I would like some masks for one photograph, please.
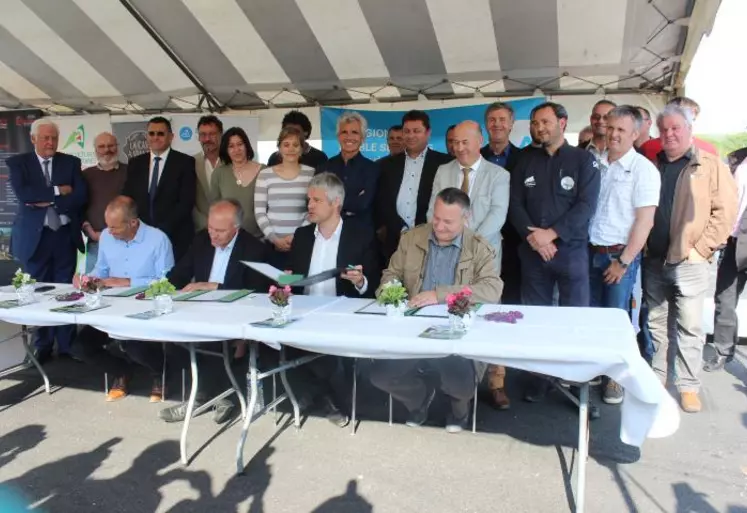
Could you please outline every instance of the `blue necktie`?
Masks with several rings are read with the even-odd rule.
[[[162,157],[155,157],[154,160],[153,172],[150,184],[149,191],[150,208],[151,218],[153,215],[153,206],[157,190],[158,183],[159,179],[159,164]]]

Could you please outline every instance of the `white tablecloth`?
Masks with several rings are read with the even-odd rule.
[[[314,298],[296,295],[293,299],[293,315],[298,321],[282,329],[252,327],[249,323],[269,318],[271,311],[266,295],[262,294],[226,304],[177,302],[172,314],[149,320],[128,319],[125,315],[149,310],[153,303],[129,298],[106,298],[112,307],[77,315],[52,313],[48,310],[61,304],[48,298],[37,304],[0,311],[0,319],[18,324],[45,325],[68,323],[88,324],[119,338],[157,341],[194,342],[244,338],[263,342],[277,348],[280,343],[315,352],[351,357],[390,358],[434,358],[455,354],[478,360],[559,377],[571,381],[585,382],[600,374],[609,376],[625,388],[626,394],[622,408],[621,441],[633,445],[641,445],[646,437],[663,437],[674,433],[679,425],[679,411],[677,405],[639,354],[633,327],[624,311],[612,309],[541,307],[512,307],[524,312],[524,318],[514,325],[491,322],[478,317],[467,335],[460,340],[437,340],[417,337],[429,326],[448,323],[446,319],[414,317],[398,318],[353,313],[371,300],[339,298]],[[480,316],[501,307],[485,305],[480,312]]]

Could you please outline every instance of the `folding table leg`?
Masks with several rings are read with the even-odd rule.
[[[296,428],[300,428],[300,408],[296,397],[293,392],[286,375],[286,370],[282,370],[280,373],[281,380],[289,399],[292,403],[294,414],[294,425]],[[286,362],[285,355],[285,347],[283,345],[280,351],[280,367],[284,366]]]
[[[392,396],[393,395],[389,394],[389,402],[388,400],[389,406],[389,425],[392,426],[393,424],[393,401]]]
[[[472,430],[473,434],[476,433],[476,427],[477,407],[477,403],[478,383],[476,383],[473,401],[473,407],[472,426]]]
[[[237,448],[236,459],[236,464],[237,474],[242,474],[244,471],[243,452],[250,425],[252,421],[258,393],[258,385],[256,360],[257,354],[257,342],[249,341],[249,367],[248,372],[249,376],[250,398],[247,412],[243,422],[242,429]]]
[[[161,398],[162,403],[165,401],[166,381],[166,363],[167,359],[166,354],[166,343],[162,341],[162,348],[164,356],[164,359],[162,367],[162,377]]]
[[[579,404],[579,424],[577,481],[576,498],[576,513],[583,513],[585,506],[586,467],[588,456],[588,437],[589,419],[588,414],[589,392],[589,383],[584,383],[580,385]]]
[[[247,412],[246,402],[243,391],[240,388],[230,365],[229,346],[228,341],[223,341],[223,357],[224,367],[233,388],[238,397],[242,413],[242,419],[246,418]]]
[[[46,373],[43,369],[34,355],[29,342],[30,335],[30,331],[26,325],[23,325],[22,328],[21,338],[22,338],[23,345],[28,357],[33,364],[41,375],[43,379],[45,385],[45,389],[48,394],[51,394],[51,390],[49,381],[48,377]]]
[[[352,423],[351,435],[356,435],[356,417],[357,395],[357,358],[353,358],[353,387],[352,392],[351,425]]]
[[[186,344],[190,357],[191,375],[192,379],[189,400],[187,404],[187,409],[183,424],[180,442],[180,446],[181,460],[184,465],[188,465],[187,445],[187,438],[190,422],[193,414],[196,398],[198,386],[198,371],[195,347],[193,343]]]

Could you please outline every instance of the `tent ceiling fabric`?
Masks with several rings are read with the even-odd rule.
[[[36,107],[59,112],[136,112],[301,106],[486,96],[533,95],[539,88],[543,94],[670,91],[675,82],[688,33],[688,19],[695,3],[710,0],[356,0],[8,0],[0,8],[0,106],[7,108]]]

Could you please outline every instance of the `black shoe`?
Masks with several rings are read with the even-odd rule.
[[[38,348],[33,350],[33,354],[39,365],[43,365],[48,362],[52,359],[52,348],[44,348],[38,349]],[[28,364],[33,364],[30,358],[27,356],[25,360]]]
[[[435,396],[435,389],[429,389],[427,392],[425,401],[419,408],[413,411],[409,412],[408,418],[406,421],[406,425],[410,427],[417,427],[421,426],[426,422],[428,414],[428,410]]]
[[[234,406],[232,402],[226,399],[222,399],[214,404],[213,409],[213,415],[212,420],[217,424],[221,424],[226,422],[231,416],[234,410]]]
[[[60,360],[69,361],[78,363],[82,363],[83,361],[72,353],[58,353],[57,355],[57,359]]]
[[[329,396],[325,396],[323,400],[325,414],[328,421],[340,428],[343,428],[349,424],[350,418],[340,410]]]
[[[543,401],[548,393],[550,386],[550,382],[543,378],[535,378],[528,386],[524,394],[524,399],[525,401],[534,403]]]
[[[468,428],[469,414],[460,418],[456,418],[452,412],[447,416],[446,429],[447,433],[454,434],[459,433],[464,430]]]
[[[703,370],[707,372],[715,372],[723,369],[726,363],[730,360],[729,357],[719,355],[714,358],[709,360],[705,362],[703,366]]]
[[[159,418],[163,420],[168,423],[181,422],[185,419],[187,410],[187,401],[180,404],[172,407],[165,408],[160,410],[158,414]],[[195,409],[202,405],[200,402],[195,402]]]

